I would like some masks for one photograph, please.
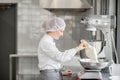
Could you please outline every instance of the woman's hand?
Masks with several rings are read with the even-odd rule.
[[[84,40],[80,40],[80,45],[79,45],[81,49],[82,50],[88,47],[89,44]]]
[[[84,49],[88,47],[90,45],[84,40],[80,40],[80,42],[79,47],[78,45],[75,49],[77,52]]]
[[[72,75],[72,70],[69,69],[64,71],[63,70],[62,75]]]

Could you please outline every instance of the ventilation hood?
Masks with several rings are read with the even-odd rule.
[[[47,0],[47,1],[43,3],[44,2],[40,2],[40,4],[42,8],[51,9],[87,9],[92,8],[92,1],[94,0]],[[40,1],[41,1],[42,0],[40,0]],[[44,1],[45,1],[46,0],[44,0]]]

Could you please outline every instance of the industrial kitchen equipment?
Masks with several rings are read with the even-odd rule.
[[[105,15],[92,15],[85,17],[81,18],[81,19],[80,23],[85,25],[86,29],[86,31],[90,31],[92,35],[92,40],[88,41],[92,46],[96,48],[96,53],[97,57],[95,58],[99,61],[95,61],[89,58],[92,58],[88,55],[86,56],[87,55],[82,56],[80,60],[79,61],[81,65],[85,68],[85,73],[82,77],[81,75],[81,79],[83,79],[83,80],[87,78],[87,80],[91,79],[94,80],[92,79],[98,80],[102,80],[101,74],[100,70],[105,68],[109,66],[110,66],[111,63],[115,61],[113,57],[114,54],[116,58],[116,62],[118,63],[118,60],[116,52],[114,40],[113,36],[114,34],[114,30],[116,26],[115,23],[116,25],[116,20],[115,16]],[[99,40],[97,39],[98,35],[100,39]],[[85,51],[84,52],[83,50],[84,54],[86,54]],[[93,76],[98,75],[95,77]],[[99,30],[99,35],[98,33]],[[89,52],[87,53],[89,54]],[[86,74],[87,76],[85,76]],[[87,75],[88,74],[90,75]],[[94,77],[91,77],[92,76]]]

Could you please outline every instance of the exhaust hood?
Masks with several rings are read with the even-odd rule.
[[[40,2],[40,5],[42,8],[45,8],[45,9],[89,9],[92,8],[93,6],[92,6],[92,2],[93,0],[48,0],[46,2],[42,3]],[[40,0],[41,1],[41,0]],[[45,1],[45,0],[44,1]]]

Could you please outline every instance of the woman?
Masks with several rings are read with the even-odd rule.
[[[88,44],[85,42],[87,41],[81,40],[79,45],[77,47],[67,50],[66,50],[63,52],[59,51],[56,46],[54,40],[59,40],[60,37],[63,36],[63,31],[64,33],[65,27],[66,25],[64,20],[60,18],[56,17],[54,18],[49,21],[44,23],[43,27],[46,29],[46,33],[41,39],[39,43],[38,50],[38,56],[39,64],[38,64],[40,71],[41,80],[62,80],[62,73],[63,75],[72,74],[72,71],[71,70],[67,70],[63,72],[61,72],[61,63],[63,63],[63,62],[71,60],[72,56],[73,58],[75,54],[81,50],[85,49],[86,48]]]

